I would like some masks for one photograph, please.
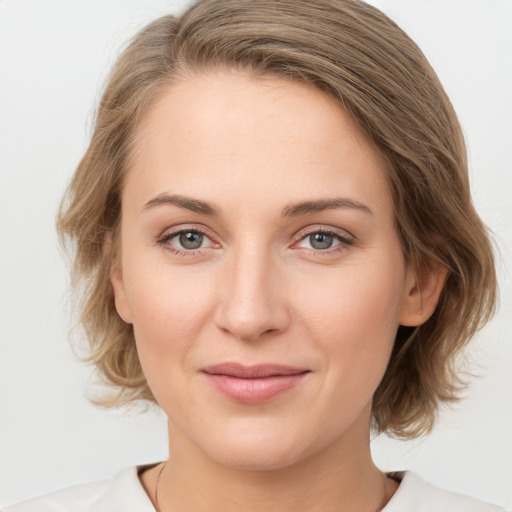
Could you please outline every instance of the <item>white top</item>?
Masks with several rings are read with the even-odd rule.
[[[15,505],[7,507],[3,512],[155,512],[155,509],[143,488],[138,477],[138,467],[131,467],[120,473],[111,480],[75,486]],[[397,492],[381,512],[506,512],[501,508],[460,494],[447,491],[437,487],[425,481],[415,473],[408,471],[404,474]]]

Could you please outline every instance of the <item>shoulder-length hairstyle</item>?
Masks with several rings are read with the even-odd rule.
[[[118,405],[140,399],[155,401],[139,364],[132,326],[123,322],[116,311],[109,276],[118,238],[123,182],[137,124],[161,93],[178,82],[213,69],[242,70],[262,76],[271,75],[310,84],[336,100],[350,114],[383,158],[395,214],[396,226],[407,262],[420,272],[436,261],[450,270],[433,317],[417,328],[399,327],[388,368],[373,398],[373,426],[377,432],[386,432],[395,437],[410,438],[431,431],[440,405],[457,399],[464,384],[455,365],[461,350],[493,313],[496,299],[496,280],[492,248],[486,229],[473,207],[470,193],[465,145],[456,114],[437,77],[419,48],[395,23],[377,9],[357,0],[198,0],[180,16],[164,16],[149,24],[135,36],[116,62],[99,105],[92,140],[69,185],[58,216],[58,229],[61,239],[70,243],[74,255],[72,272],[74,287],[80,302],[80,319],[89,343],[89,358],[105,381],[113,385],[114,393],[102,400],[103,405]],[[114,244],[114,251],[104,251],[106,242]]]

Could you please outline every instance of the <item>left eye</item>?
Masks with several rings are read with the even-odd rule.
[[[183,231],[175,234],[171,237],[168,238],[169,243],[182,249],[189,250],[194,250],[202,248],[209,242],[209,238],[201,232],[190,230],[186,231]]]
[[[345,241],[342,236],[333,233],[323,232],[318,232],[312,233],[302,238],[299,244],[300,247],[311,249],[319,251],[323,251],[339,245],[344,241]]]

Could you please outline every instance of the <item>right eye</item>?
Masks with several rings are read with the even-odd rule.
[[[157,241],[158,245],[176,254],[184,256],[195,254],[203,249],[211,248],[215,246],[211,239],[204,233],[196,229],[180,229],[182,230],[164,233]]]
[[[335,234],[323,232],[317,232],[306,236],[303,242],[308,241],[310,248],[317,250],[326,250],[332,247],[334,247],[340,244],[339,236],[336,236]]]
[[[184,249],[189,250],[193,250],[201,248],[205,239],[205,235],[197,231],[184,231],[177,234],[170,239],[170,242],[174,244],[179,246]]]

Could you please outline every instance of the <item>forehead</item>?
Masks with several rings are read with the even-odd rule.
[[[146,189],[148,195],[175,191],[185,194],[207,194],[220,197],[228,190],[234,192],[247,190],[266,198],[277,195],[278,188],[286,187],[287,202],[304,199],[304,195],[349,194],[364,202],[390,202],[384,175],[384,165],[378,153],[345,110],[326,94],[308,84],[270,76],[261,77],[239,72],[219,71],[187,79],[166,89],[148,111],[137,129],[127,184],[127,189],[132,181],[136,190]]]

